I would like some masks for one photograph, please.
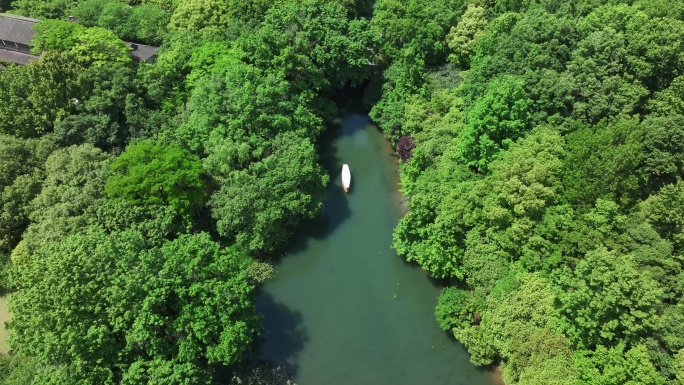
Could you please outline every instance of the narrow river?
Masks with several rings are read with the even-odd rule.
[[[467,352],[438,327],[433,314],[439,290],[419,268],[406,263],[390,248],[393,230],[400,216],[398,199],[396,165],[387,142],[365,114],[347,110],[323,138],[322,162],[332,178],[325,193],[323,210],[319,217],[303,226],[290,251],[279,263],[276,278],[266,283],[257,306],[265,315],[261,357],[287,367],[294,374],[297,385],[378,385],[456,384],[470,385],[495,383],[491,373],[475,368],[469,361]],[[352,187],[348,195],[342,191],[339,174],[343,163],[348,163],[352,172]]]

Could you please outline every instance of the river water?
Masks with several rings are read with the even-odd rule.
[[[492,374],[472,366],[464,348],[439,328],[433,314],[439,290],[420,269],[405,262],[390,248],[393,230],[400,216],[397,188],[396,162],[385,139],[364,113],[347,110],[327,132],[321,142],[322,163],[331,176],[331,181],[325,192],[323,213],[300,228],[291,249],[279,262],[276,277],[265,284],[258,302],[258,308],[265,315],[260,356],[286,367],[293,373],[298,385],[398,385],[439,384],[470,385],[495,383]],[[339,174],[343,163],[348,163],[352,173],[352,186],[349,193],[343,193]]]

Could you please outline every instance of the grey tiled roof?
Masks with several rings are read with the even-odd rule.
[[[0,62],[9,62],[17,64],[21,64],[24,65],[33,60],[37,60],[39,57],[37,56],[15,51],[11,51],[3,49],[0,49]]]
[[[32,37],[36,33],[31,27],[37,23],[37,20],[8,14],[0,14],[0,39],[25,45],[29,45]]]
[[[0,39],[7,41],[26,45],[30,45],[31,39],[35,33],[32,26],[36,24],[39,20],[8,14],[0,14]],[[134,59],[142,61],[150,61],[154,56],[158,48],[152,46],[127,42],[132,49],[131,54]],[[2,49],[0,44],[0,50],[3,56],[14,60],[4,59],[0,60],[12,62],[19,64],[25,64],[36,57],[32,55],[11,52]],[[23,55],[21,57],[16,55]]]
[[[127,42],[126,44],[132,48],[131,52],[130,52],[134,59],[141,61],[147,61],[151,59],[156,53],[158,47],[134,43]]]

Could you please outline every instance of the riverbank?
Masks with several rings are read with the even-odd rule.
[[[396,187],[397,185],[394,201],[398,208],[400,214],[400,218],[408,214],[410,197],[408,196],[404,196],[401,191],[401,177],[398,171],[399,169],[399,160],[400,158],[394,149],[389,139],[385,140],[388,153],[392,154],[393,162],[396,178]],[[497,364],[489,368],[489,372],[491,373],[492,385],[506,385],[502,377],[501,369]],[[426,275],[426,279],[429,279],[427,272]]]

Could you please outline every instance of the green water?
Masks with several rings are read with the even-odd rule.
[[[331,181],[325,193],[323,210],[319,217],[299,229],[291,250],[279,263],[277,276],[265,285],[257,307],[265,314],[260,356],[290,368],[298,385],[429,384],[494,384],[491,373],[477,369],[469,363],[467,351],[438,328],[433,313],[439,290],[419,268],[406,263],[390,248],[393,228],[397,225],[400,214],[398,200],[396,166],[389,147],[381,134],[365,114],[346,112],[321,141],[322,163],[331,175]],[[343,163],[348,163],[352,172],[352,188],[348,194],[343,193],[339,174]]]

